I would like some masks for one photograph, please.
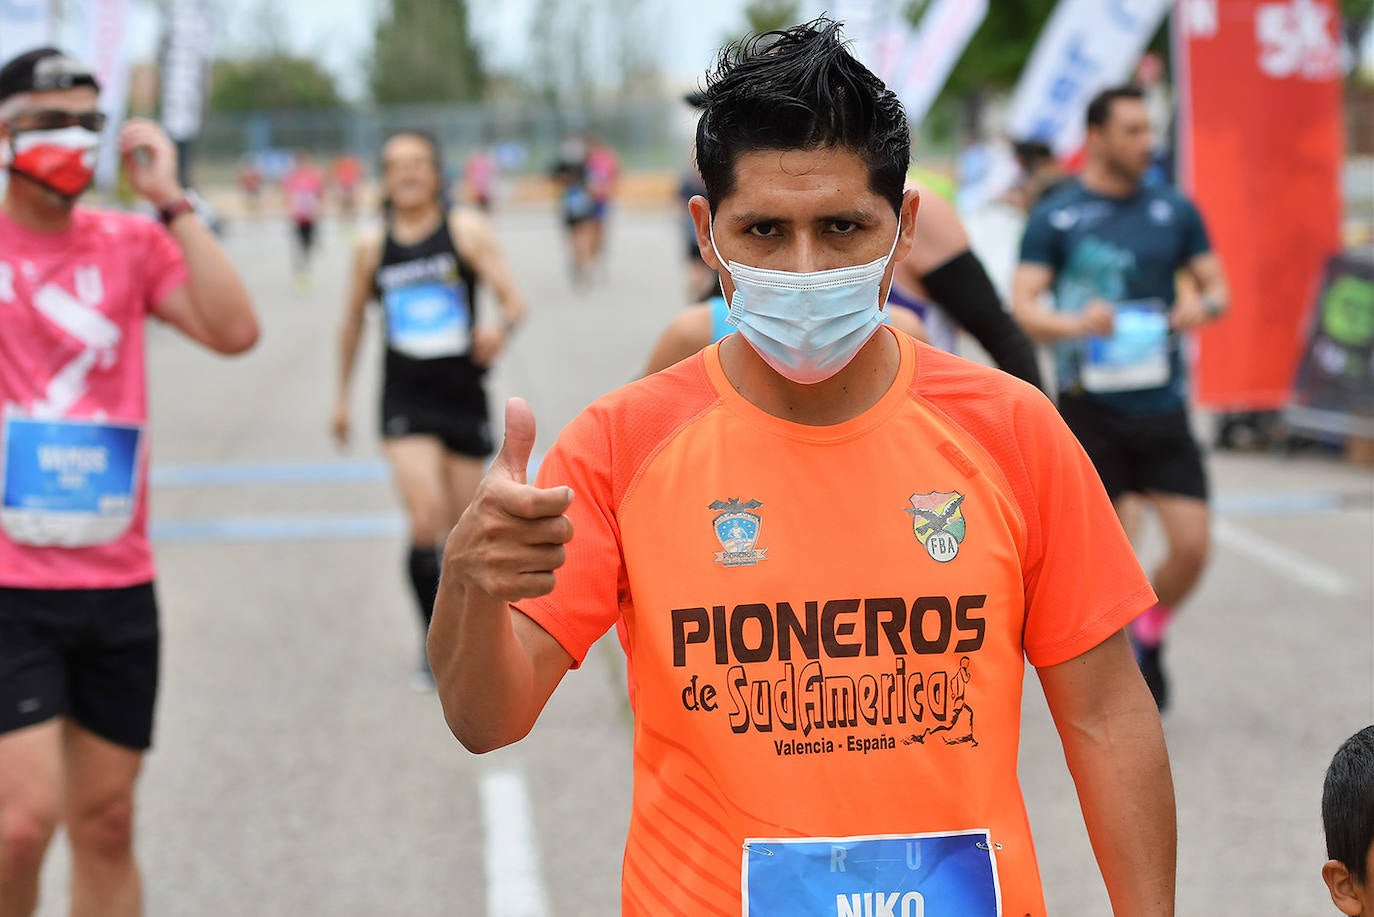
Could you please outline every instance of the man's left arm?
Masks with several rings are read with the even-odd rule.
[[[1065,662],[1037,669],[1076,787],[1085,823],[1116,917],[1171,917],[1174,913],[1176,856],[1176,813],[1171,774],[1160,718],[1132,655],[1123,630],[1089,650]]]
[[[505,347],[511,335],[523,321],[527,311],[525,301],[501,249],[491,225],[485,218],[475,211],[457,210],[452,214],[450,224],[459,243],[461,253],[469,262],[482,281],[490,287],[497,301],[501,316],[500,326],[486,326],[474,329],[473,358],[479,365],[489,365]]]
[[[1220,259],[1211,248],[1209,238],[1201,217],[1196,208],[1188,203],[1184,218],[1184,261],[1181,269],[1192,279],[1197,290],[1197,296],[1180,297],[1171,310],[1171,324],[1176,331],[1189,331],[1223,316],[1229,307],[1229,289]]]
[[[259,337],[259,328],[251,300],[244,285],[210,230],[192,212],[174,216],[168,227],[185,263],[188,279],[154,303],[156,314],[192,339],[217,352],[228,355],[241,353],[251,348]],[[177,178],[177,150],[159,126],[145,119],[132,119],[122,128],[119,143],[127,175],[133,190],[159,210],[176,204],[186,198]],[[149,269],[158,270],[164,266],[150,262]]]

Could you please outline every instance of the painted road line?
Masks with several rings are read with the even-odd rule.
[[[1252,516],[1310,514],[1347,510],[1368,509],[1374,502],[1374,495],[1367,493],[1357,493],[1326,491],[1262,491],[1258,492],[1242,492],[1218,495],[1214,501],[1214,509],[1217,515],[1233,518]]]
[[[154,543],[165,544],[192,543],[232,543],[300,541],[360,540],[398,537],[406,532],[406,520],[397,514],[370,516],[260,517],[154,521],[149,528]]]
[[[479,785],[484,829],[484,846],[488,917],[547,917],[549,910],[547,896],[540,874],[532,811],[527,784],[523,776],[513,771],[492,771],[483,776]]]
[[[156,487],[196,487],[272,483],[309,483],[386,481],[390,476],[389,466],[383,460],[346,460],[266,462],[227,462],[154,465],[150,473],[151,483]]]
[[[1282,571],[1285,576],[1331,597],[1341,597],[1349,594],[1349,583],[1339,572],[1245,529],[1227,522],[1218,520],[1214,524],[1213,534],[1218,544],[1270,567]]]
[[[318,461],[176,463],[154,465],[149,473],[152,485],[159,488],[225,486],[285,483],[384,482],[391,478],[390,467],[386,461],[371,459],[337,459]],[[542,455],[536,455],[531,458],[528,474],[531,480],[537,472]]]

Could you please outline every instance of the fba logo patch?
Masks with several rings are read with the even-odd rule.
[[[766,559],[766,549],[756,548],[761,524],[761,517],[755,511],[764,504],[754,500],[743,502],[737,498],[732,498],[727,501],[718,500],[711,503],[708,508],[718,512],[712,522],[714,533],[724,551],[715,553],[715,561],[728,567],[756,565],[760,561]]]
[[[913,516],[913,531],[917,539],[927,550],[932,559],[943,564],[955,559],[966,533],[966,522],[962,512],[962,505],[966,497],[958,492],[932,492],[912,495],[909,499],[911,506],[904,511]]]

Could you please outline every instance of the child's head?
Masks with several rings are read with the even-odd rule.
[[[1326,775],[1323,794],[1322,811],[1329,860],[1321,871],[1335,905],[1344,914],[1374,917],[1374,726],[1368,726],[1349,738],[1335,754]]]

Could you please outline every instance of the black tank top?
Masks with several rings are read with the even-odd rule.
[[[476,300],[477,274],[458,252],[446,217],[429,236],[409,246],[396,241],[388,227],[381,258],[373,279],[374,291],[384,311],[386,351],[385,384],[389,387],[413,385],[435,395],[479,384],[484,370],[471,360],[472,330],[476,322]]]

